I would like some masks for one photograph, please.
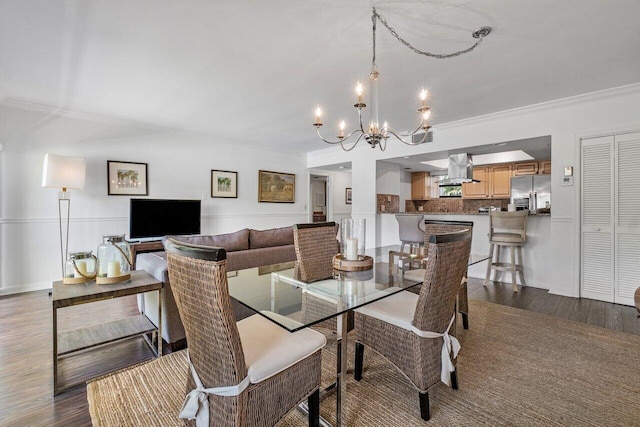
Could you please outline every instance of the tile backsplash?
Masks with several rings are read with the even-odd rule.
[[[425,213],[433,212],[442,213],[462,213],[477,214],[480,207],[499,207],[503,210],[507,210],[510,199],[473,199],[451,198],[436,198],[428,200],[405,200],[405,211],[408,213],[424,212]]]
[[[399,213],[399,195],[383,194],[377,194],[377,213]]]

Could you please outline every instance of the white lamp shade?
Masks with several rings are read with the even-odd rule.
[[[64,156],[53,154],[46,154],[44,160],[42,184],[43,187],[52,188],[83,189],[85,185],[86,166],[86,162],[85,158]]]

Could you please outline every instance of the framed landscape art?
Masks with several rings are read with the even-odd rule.
[[[258,202],[284,203],[295,203],[295,174],[259,170],[259,178],[258,182],[259,186],[258,191]]]
[[[237,172],[217,170],[211,170],[211,198],[237,198]]]
[[[148,195],[148,180],[147,163],[113,161],[107,160],[108,182],[108,195]]]

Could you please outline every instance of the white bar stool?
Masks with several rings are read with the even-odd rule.
[[[526,287],[523,271],[524,267],[522,263],[522,247],[526,241],[526,225],[529,212],[528,209],[514,212],[490,211],[489,241],[490,245],[489,258],[485,280],[483,284],[486,286],[490,280],[491,271],[495,269],[494,281],[497,281],[499,274],[503,271],[510,271],[512,280],[513,292],[518,292],[516,281],[516,272],[519,274],[521,286]],[[506,263],[500,262],[500,250],[502,246],[511,247],[510,259],[510,263]],[[516,264],[516,252],[518,260]]]

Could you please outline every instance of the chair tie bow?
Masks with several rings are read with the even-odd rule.
[[[424,338],[443,338],[443,343],[441,355],[441,381],[450,387],[451,385],[451,372],[455,372],[455,366],[452,359],[456,358],[461,348],[460,344],[456,337],[449,335],[449,331],[455,320],[455,312],[447,328],[443,333],[439,333],[428,331],[423,331],[418,329],[414,326],[412,326],[412,331],[416,334]]]
[[[196,427],[209,427],[209,414],[208,395],[212,394],[222,396],[237,396],[247,388],[250,383],[249,376],[245,377],[238,385],[224,387],[204,388],[204,387],[191,361],[187,350],[188,361],[194,381],[197,387],[187,394],[179,415],[180,419],[196,420]]]

